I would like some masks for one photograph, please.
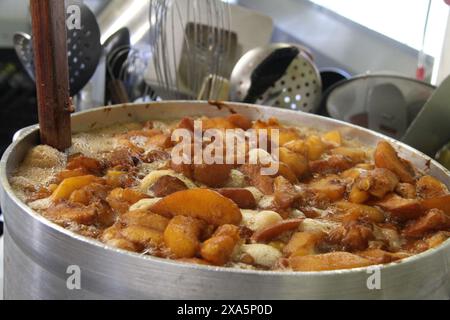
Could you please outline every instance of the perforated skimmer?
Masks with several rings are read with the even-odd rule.
[[[288,44],[279,43],[257,48],[250,51],[243,56],[236,65],[231,76],[231,97],[233,101],[244,101],[254,103],[307,112],[316,112],[319,106],[322,86],[320,74],[312,59],[308,50],[300,46]],[[279,75],[274,75],[273,83],[266,88],[254,101],[246,101],[249,92],[254,90],[254,86],[260,86],[258,77],[254,76],[255,72],[261,73],[260,77],[270,77],[257,68],[263,64],[267,65],[276,64],[282,69],[276,70],[272,67],[272,72],[275,72]],[[276,55],[277,51],[289,49],[290,48],[296,49],[297,54],[293,57],[286,55],[281,57]],[[287,59],[285,62],[279,59]]]
[[[74,3],[80,8],[81,20],[81,30],[75,29],[67,30],[67,42],[70,90],[70,95],[74,96],[88,83],[97,68],[102,51],[102,47],[100,43],[100,30],[95,15],[87,6],[77,2],[68,1],[68,5]],[[21,32],[14,35],[14,42],[16,54],[29,75],[33,80],[35,79],[34,56],[33,57],[32,39],[30,35]]]

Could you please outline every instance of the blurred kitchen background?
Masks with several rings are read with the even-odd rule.
[[[83,39],[74,32],[69,34],[69,59],[71,63],[71,89],[77,110],[127,101],[146,101],[171,98],[206,99],[213,97],[207,89],[216,88],[215,98],[227,100],[251,102],[309,112],[313,112],[361,125],[410,143],[417,135],[417,129],[407,137],[407,132],[427,101],[450,74],[450,35],[449,0],[243,0],[227,1],[221,15],[203,13],[204,19],[199,19],[199,26],[186,24],[181,31],[170,30],[174,35],[170,40],[181,54],[175,71],[179,73],[175,81],[169,81],[163,67],[150,63],[164,48],[155,48],[159,31],[157,16],[152,16],[149,4],[158,0],[86,0],[82,1],[66,1],[67,5],[77,3],[85,4],[94,20],[86,19]],[[35,93],[28,35],[32,32],[27,0],[1,0],[0,8],[0,155],[4,151],[17,130],[37,122]],[[203,37],[201,31],[211,21],[216,28],[226,28],[228,61],[219,60],[214,73],[196,64],[202,78],[194,84],[188,71],[181,71],[181,66],[190,64],[185,51],[189,51],[189,45],[198,46],[195,39]],[[448,152],[435,153],[450,139],[448,129],[442,127],[433,146],[421,150],[448,162]],[[446,119],[450,105],[438,103],[438,107],[433,107],[433,116]],[[418,125],[420,135],[426,135],[427,126]],[[174,58],[170,52],[162,61],[166,63]],[[225,56],[223,47],[214,54]],[[182,4],[172,16],[180,15]],[[207,4],[214,0],[202,0]]]

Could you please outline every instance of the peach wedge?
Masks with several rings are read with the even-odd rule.
[[[236,204],[231,200],[210,189],[192,189],[174,193],[162,199],[152,206],[150,211],[167,217],[171,217],[180,215],[187,216],[203,220],[210,224],[217,226],[228,224],[238,225],[242,218],[241,212]]]

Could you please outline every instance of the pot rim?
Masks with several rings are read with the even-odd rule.
[[[92,246],[118,254],[150,261],[147,263],[156,262],[162,265],[172,266],[185,269],[187,271],[191,270],[206,271],[220,271],[235,274],[245,274],[257,276],[294,276],[298,277],[303,276],[326,276],[344,274],[366,273],[370,270],[377,269],[381,271],[392,269],[402,266],[412,264],[418,260],[427,258],[442,251],[450,249],[450,239],[437,247],[398,261],[386,264],[381,264],[349,269],[322,271],[272,271],[240,269],[236,268],[208,266],[177,262],[173,260],[146,255],[132,252],[110,246],[92,238],[86,237],[64,228],[52,222],[30,208],[16,196],[9,182],[7,171],[7,163],[10,155],[14,153],[15,148],[28,136],[37,132],[39,128],[39,124],[24,128],[26,132],[18,137],[6,150],[0,162],[0,184],[4,192],[3,196],[8,196],[19,207],[31,217],[45,226],[58,232],[65,236]],[[259,110],[263,110],[273,109],[270,107],[244,103],[228,102],[186,101],[181,100],[177,101],[164,101],[145,103],[132,103],[101,107],[85,110],[72,115],[72,117],[97,111],[107,109],[114,109],[127,108],[137,106],[150,106],[179,103],[180,104],[201,105],[208,104],[212,106],[216,106],[219,110],[223,107],[227,108],[231,113],[235,111],[231,108],[234,106],[252,108]],[[406,150],[414,153],[431,163],[450,177],[450,172],[438,162],[419,151],[401,142],[377,132],[342,121],[313,114],[302,113],[302,115],[313,118],[317,117],[329,122],[334,123],[368,133],[373,136],[389,141]],[[294,111],[286,109],[279,109],[278,111],[298,115],[298,111]]]

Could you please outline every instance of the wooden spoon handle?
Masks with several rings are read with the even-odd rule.
[[[64,1],[58,0],[30,0],[30,4],[32,19],[33,45],[38,105],[38,111],[40,128],[41,142],[62,151],[71,146],[71,136],[70,115],[72,108],[69,92],[67,49],[66,38],[66,17]]]

